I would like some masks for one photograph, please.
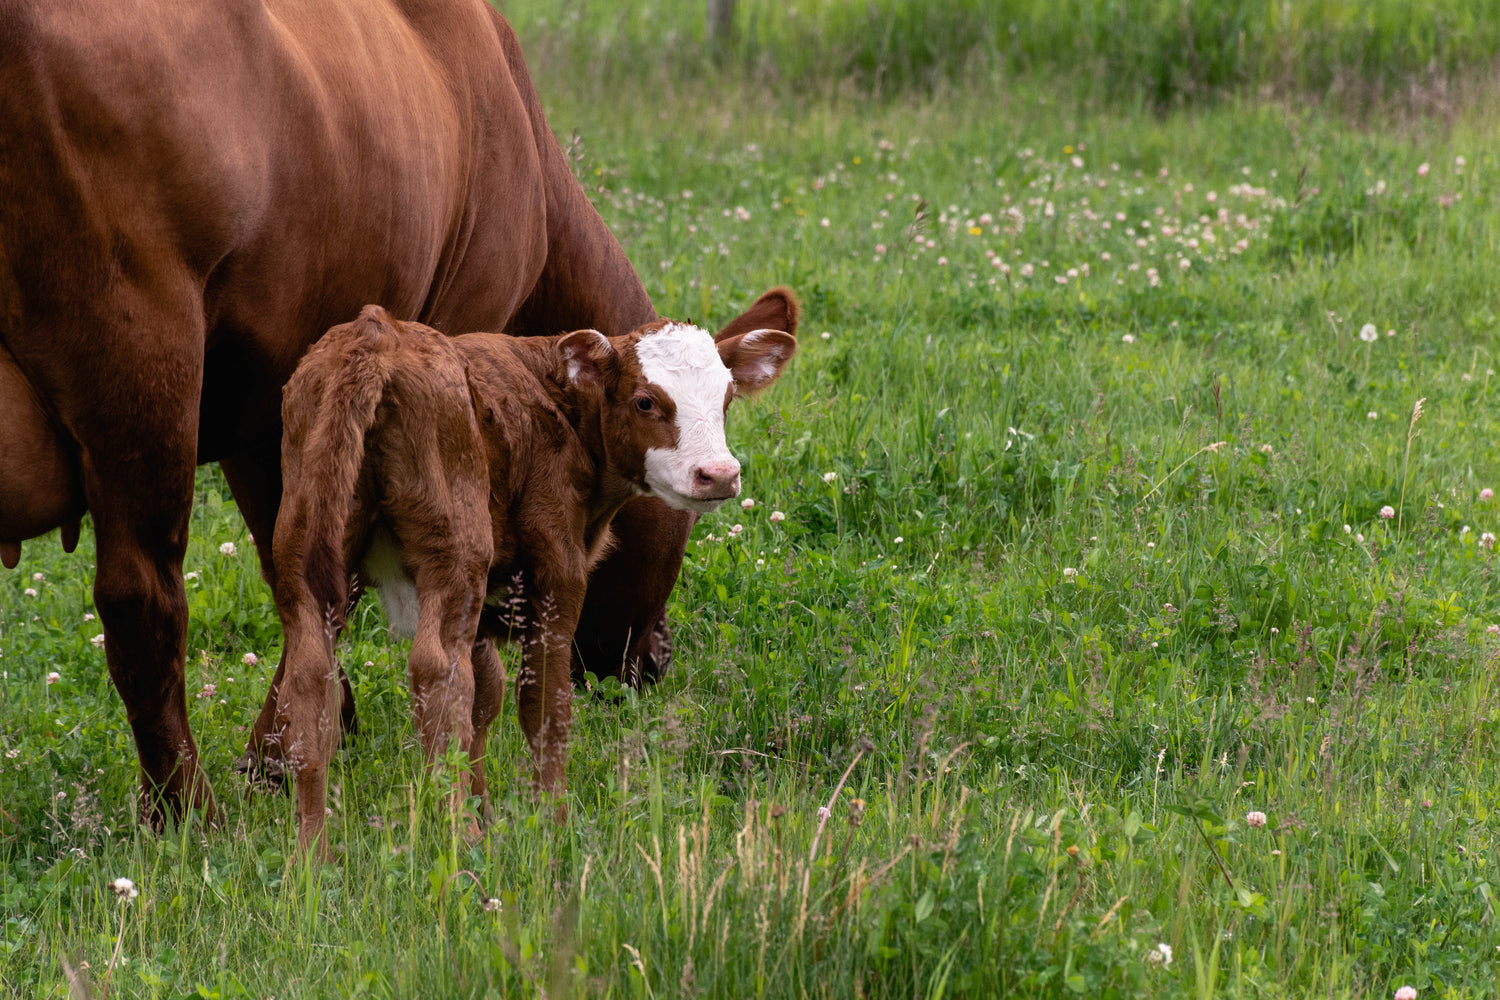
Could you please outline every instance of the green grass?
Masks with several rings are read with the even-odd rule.
[[[796,996],[1386,997],[1408,982],[1424,997],[1495,996],[1500,942],[1493,909],[1500,585],[1486,532],[1500,532],[1496,450],[1498,176],[1491,113],[1359,129],[1318,114],[1236,102],[1160,116],[985,83],[937,98],[785,102],[745,86],[630,91],[605,105],[583,89],[548,92],[553,128],[583,131],[579,171],[665,314],[721,324],[770,284],[792,283],[806,304],[801,351],[783,382],[730,420],[753,508],[730,508],[701,522],[673,602],[677,663],[664,683],[639,695],[611,687],[580,698],[570,764],[571,820],[555,827],[530,804],[524,743],[509,716],[490,739],[497,817],[482,845],[466,848],[441,807],[446,774],[426,772],[410,728],[403,655],[367,601],[345,641],[365,727],[335,765],[330,834],[341,863],[315,870],[288,863],[295,827],[289,799],[242,793],[230,774],[279,649],[275,614],[220,476],[203,469],[189,553],[191,718],[229,821],[152,837],[134,823],[134,751],[90,621],[91,537],[70,557],[53,540],[27,544],[21,571],[0,579],[0,995],[65,997],[64,957],[112,996]],[[107,883],[132,878],[141,896],[122,902]]]

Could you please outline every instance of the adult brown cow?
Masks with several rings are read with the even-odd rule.
[[[188,725],[183,681],[187,608],[181,574],[196,462],[219,461],[257,543],[264,574],[274,584],[270,549],[279,497],[280,389],[309,343],[370,301],[449,333],[480,329],[543,333],[586,327],[621,335],[656,315],[624,253],[587,200],[548,128],[510,26],[481,0],[0,0],[0,559],[13,567],[21,541],[61,525],[70,546],[83,511],[92,512],[97,542],[95,591],[111,676],[125,704],[141,761],[145,814],[154,824],[186,804],[214,808]],[[582,662],[601,671],[645,653],[677,572],[692,517],[641,499],[626,506],[615,523],[623,544],[594,576],[580,629]],[[789,298],[759,301],[730,331],[795,324]]]

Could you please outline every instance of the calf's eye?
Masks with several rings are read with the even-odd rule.
[[[643,413],[649,413],[653,411],[655,407],[653,401],[647,397],[639,397],[635,400],[635,404],[638,410]]]

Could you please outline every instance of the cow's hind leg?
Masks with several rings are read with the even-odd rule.
[[[168,815],[195,806],[213,818],[216,809],[189,726],[185,688],[184,658],[188,613],[182,570],[193,494],[201,368],[202,320],[195,308],[165,313],[149,297],[120,291],[115,320],[98,319],[92,329],[99,346],[96,365],[108,357],[107,389],[114,406],[101,405],[96,391],[80,392],[59,384],[47,392],[78,442],[82,486],[94,519],[97,552],[94,597],[104,630],[107,667],[126,708],[142,768],[143,818],[158,829]]]

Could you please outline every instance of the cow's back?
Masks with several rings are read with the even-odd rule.
[[[211,458],[275,433],[278,390],[309,343],[369,301],[447,329],[502,328],[529,294],[546,257],[544,190],[534,125],[507,60],[508,26],[481,0],[332,3],[320,0],[39,0],[0,4],[0,338],[49,397],[67,388],[47,383],[58,356],[112,348],[89,309],[90,293],[122,282],[190,291],[201,301],[201,325],[164,335],[199,337],[204,345],[200,458]],[[504,212],[505,225],[481,224],[486,210]]]

